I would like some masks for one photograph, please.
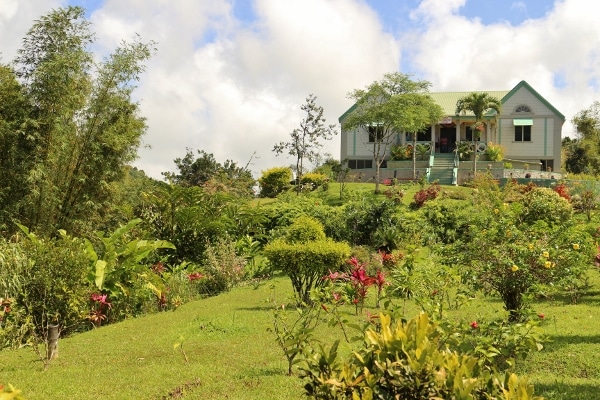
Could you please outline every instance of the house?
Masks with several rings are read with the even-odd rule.
[[[560,112],[525,81],[522,81],[509,91],[492,91],[486,92],[501,100],[501,114],[496,116],[494,110],[484,115],[485,128],[478,143],[478,153],[483,154],[488,143],[500,144],[505,147],[504,162],[513,164],[513,168],[529,168],[533,171],[552,171],[560,174],[562,129],[566,117]],[[472,142],[472,148],[476,147],[470,126],[476,121],[473,114],[455,115],[457,101],[471,92],[441,92],[429,94],[440,105],[445,115],[442,119],[428,129],[417,134],[417,143],[426,145],[430,150],[429,168],[433,165],[436,158],[451,158],[457,142]],[[366,129],[346,131],[342,129],[341,140],[341,159],[346,161],[354,176],[361,176],[363,180],[372,179],[374,173],[373,148],[376,135],[370,135]],[[397,177],[400,171],[388,166],[389,148],[382,166],[382,178]],[[411,137],[404,133],[399,133],[394,143],[400,146],[411,142]],[[338,119],[343,126],[344,118],[352,112],[353,106]],[[477,168],[489,168],[488,163],[482,162]]]

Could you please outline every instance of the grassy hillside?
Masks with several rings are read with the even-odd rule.
[[[161,313],[108,326],[61,340],[59,346],[59,358],[53,361],[46,370],[31,348],[0,352],[0,376],[3,383],[11,383],[22,389],[27,399],[69,398],[74,399],[157,399],[181,398],[192,399],[303,399],[302,380],[287,374],[287,364],[269,329],[272,325],[272,311],[275,305],[288,304],[288,313],[293,316],[290,281],[284,277],[277,277],[256,287],[250,286],[240,287],[218,296],[186,304],[173,312]],[[536,302],[535,311],[545,314],[544,330],[551,340],[542,351],[533,355],[518,367],[518,373],[530,375],[539,393],[550,399],[593,399],[600,391],[600,293],[597,289],[586,292],[577,305],[569,305],[561,298],[546,299]],[[492,298],[480,298],[451,313],[451,317],[467,322],[504,313],[501,302]],[[338,330],[323,326],[318,335],[325,342],[332,342],[339,334]],[[413,304],[408,304],[407,315],[414,315],[419,309]],[[594,288],[600,283],[598,271],[592,273]],[[347,317],[352,319],[353,309],[347,308]],[[371,299],[367,305],[374,312]]]

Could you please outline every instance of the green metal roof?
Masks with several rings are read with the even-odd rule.
[[[444,115],[451,116],[456,115],[456,105],[459,99],[469,95],[472,91],[468,92],[435,92],[429,93],[435,102],[442,107]],[[500,100],[510,91],[486,91],[484,92]],[[469,116],[475,116],[472,112],[467,111],[464,115]]]
[[[502,105],[515,94],[520,88],[524,87],[528,90],[559,117],[565,120],[565,116],[561,113],[536,91],[525,81],[523,80],[516,85],[513,89],[501,91],[474,91],[478,93],[484,92],[500,100]],[[445,116],[455,116],[456,107],[457,101],[461,98],[469,95],[472,91],[467,92],[434,92],[428,93],[438,105],[440,105]],[[346,116],[356,108],[356,104],[355,104],[339,117],[340,124]],[[474,113],[468,112],[464,116],[470,117],[474,117]],[[494,113],[493,109],[490,113],[487,113],[483,116],[492,116]]]

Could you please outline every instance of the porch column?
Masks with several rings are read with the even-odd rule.
[[[431,154],[435,154],[435,124],[432,124],[430,129],[431,135]]]
[[[456,123],[456,133],[455,142],[459,142],[460,140],[460,127],[461,125],[460,120],[457,120]]]

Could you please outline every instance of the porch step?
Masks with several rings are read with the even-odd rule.
[[[429,182],[438,181],[442,185],[451,185],[453,182],[453,171],[451,168],[449,169],[433,168],[430,171]]]
[[[437,181],[443,185],[451,185],[453,182],[454,154],[450,153],[444,153],[440,154],[436,154],[434,157],[433,164],[430,171],[429,182]]]

